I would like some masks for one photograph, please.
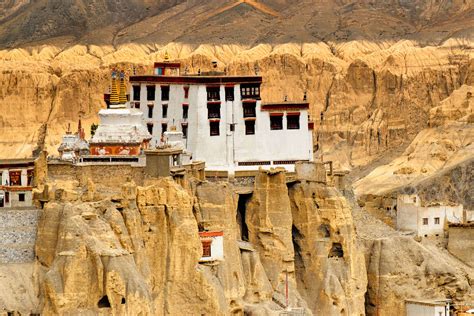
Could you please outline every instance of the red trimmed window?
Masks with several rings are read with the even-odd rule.
[[[298,113],[288,113],[287,116],[287,129],[300,129],[300,114]]]
[[[234,89],[233,85],[232,87],[228,86],[230,87],[225,87],[225,97],[226,101],[234,101]]]
[[[254,135],[255,133],[255,120],[246,120],[245,123],[245,134],[248,135]]]
[[[243,103],[243,114],[244,118],[255,117],[256,117],[256,103]]]
[[[216,119],[220,118],[220,104],[218,103],[212,103],[207,105],[208,109],[208,118],[211,119]]]
[[[219,136],[220,134],[219,125],[220,122],[218,121],[210,121],[210,136]]]
[[[276,114],[270,114],[270,129],[273,130],[282,130],[283,128],[283,116],[282,114],[278,114],[274,113]]]
[[[202,240],[203,256],[204,257],[211,257],[211,248],[212,240]]]
[[[219,101],[220,99],[220,87],[212,87],[212,86],[206,88],[207,92],[207,100],[210,101]]]

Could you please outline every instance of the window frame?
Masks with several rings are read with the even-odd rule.
[[[209,121],[210,134],[211,138],[213,136],[220,136],[220,121],[218,120],[211,120],[213,121]]]
[[[167,118],[168,116],[168,105],[169,104],[165,103],[163,104],[162,105],[162,118]]]
[[[154,85],[148,85],[146,86],[147,96],[147,101],[155,101],[156,97],[156,86]],[[149,91],[153,91],[153,95],[151,97],[151,92]]]
[[[147,129],[150,135],[153,135],[153,130],[154,124],[152,123],[147,123],[146,126],[147,124]]]
[[[275,115],[270,115],[270,130],[283,130],[283,114],[277,114],[279,115],[273,114]],[[279,120],[279,124],[275,125],[274,122],[274,120]]]
[[[18,201],[21,202],[26,202],[26,194],[24,193],[18,193]]]
[[[134,85],[132,86],[133,100],[131,101],[140,101],[141,93],[141,86],[139,85]],[[138,98],[136,97],[137,95],[138,97]],[[137,92],[138,90],[138,94]]]
[[[255,135],[256,131],[256,124],[255,120],[245,120],[245,135]],[[249,129],[250,125],[253,128]]]
[[[300,117],[300,113],[296,114],[297,113],[288,113],[286,119],[287,123],[286,121],[287,129],[290,130],[298,130],[301,128]],[[291,121],[294,120],[296,117],[296,121],[295,122]]]
[[[149,119],[153,118],[153,112],[154,106],[152,105],[148,105],[148,118],[151,118]]]
[[[428,225],[429,223],[429,219],[427,218],[422,218],[422,221],[423,225]]]
[[[439,225],[440,223],[440,217],[435,217],[434,220],[434,224]]]
[[[170,86],[168,85],[162,85],[160,86],[161,92],[161,101],[169,101],[170,93]]]
[[[234,86],[228,86],[230,87],[225,87],[225,100],[228,101],[234,101],[235,99],[235,97]]]

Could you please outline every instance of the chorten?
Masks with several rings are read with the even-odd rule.
[[[90,143],[90,151],[91,155],[111,156],[120,155],[135,156],[141,154],[142,150],[146,149],[152,137],[145,126],[142,121],[142,112],[137,109],[127,107],[126,87],[125,80],[125,74],[122,70],[119,75],[121,77],[117,81],[117,74],[114,70],[112,73],[112,80],[110,100],[110,108],[99,110],[100,123]]]

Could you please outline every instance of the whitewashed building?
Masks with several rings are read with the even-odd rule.
[[[8,159],[6,160],[0,160],[0,208],[23,207],[32,207],[32,189],[34,181],[34,159]]]
[[[202,244],[203,251],[203,255],[199,261],[202,262],[207,262],[224,261],[224,239],[223,235],[224,235],[222,231],[207,231],[205,232],[199,232],[200,239]]]
[[[463,205],[444,205],[440,204],[436,205],[422,206],[419,196],[415,194],[410,195],[406,194],[398,195],[397,202],[397,229],[415,232],[419,237],[437,236],[441,236],[444,232],[447,223],[461,223],[463,220]]]
[[[447,300],[405,300],[406,311],[406,315],[409,316],[450,316],[449,309],[449,304]]]
[[[185,139],[186,151],[192,154],[192,160],[205,161],[207,170],[226,171],[232,173],[239,170],[255,170],[261,167],[267,168],[281,166],[293,172],[295,161],[309,161],[313,160],[312,147],[312,125],[308,117],[309,104],[305,101],[295,102],[263,103],[260,97],[261,76],[228,76],[221,73],[202,73],[198,75],[179,75],[180,63],[163,62],[155,64],[154,75],[130,76],[130,106],[143,111],[143,119],[152,137],[151,146],[159,146],[163,141],[163,134],[173,126],[177,131],[181,131]]]

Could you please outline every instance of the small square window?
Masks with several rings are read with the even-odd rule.
[[[298,115],[287,115],[287,129],[299,129],[300,127],[300,116]]]
[[[203,253],[203,257],[211,257],[211,245],[212,241],[203,240],[202,243]]]
[[[434,223],[436,224],[440,224],[440,219],[441,218],[437,217],[435,218],[434,219]]]
[[[253,120],[246,120],[245,123],[245,134],[248,135],[254,135],[255,133],[255,121]]]
[[[428,225],[428,218],[423,218],[423,225]]]
[[[22,202],[26,201],[25,200],[25,193],[19,193],[18,198],[19,196],[19,201]]]
[[[283,128],[283,116],[277,115],[279,116],[270,116],[270,129],[273,130],[282,130]]]
[[[220,135],[219,126],[219,121],[211,121],[210,124],[210,136],[216,136]]]

